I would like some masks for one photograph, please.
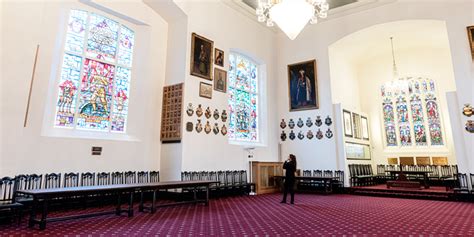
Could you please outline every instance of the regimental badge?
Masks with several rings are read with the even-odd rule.
[[[186,112],[188,116],[192,116],[194,113],[194,111],[192,103],[189,103],[187,107],[187,108]]]
[[[292,131],[294,130],[291,130],[289,136],[290,140],[294,140],[296,136],[294,132]]]
[[[203,113],[203,111],[201,105],[202,104],[199,104],[197,109],[196,110],[196,115],[199,117],[201,117]]]
[[[462,111],[463,115],[464,115],[468,117],[471,117],[472,116],[474,112],[474,108],[469,104],[465,104],[463,108],[463,113]]]
[[[211,116],[211,111],[209,107],[207,107],[207,109],[205,111],[205,116],[208,120]]]
[[[290,119],[288,123],[289,128],[292,129],[295,127],[295,123],[294,123],[293,119]]]
[[[320,116],[317,116],[315,121],[315,125],[318,127],[320,127],[322,124],[322,120]]]
[[[466,128],[465,126],[466,131],[471,132],[469,133],[474,133],[474,120],[468,120],[466,123]]]
[[[302,119],[300,118],[299,117],[297,124],[298,127],[300,128],[304,126],[304,123]]]
[[[227,114],[225,109],[224,111],[223,109],[221,117],[222,121],[222,122],[226,122],[227,118]]]
[[[203,130],[202,123],[201,125],[201,120],[200,119],[196,120],[198,121],[196,125],[196,132],[199,133]]]
[[[301,131],[298,133],[298,137],[300,140],[304,139],[305,135],[304,135],[303,131]]]
[[[208,134],[210,133],[212,129],[211,130],[211,126],[209,122],[210,121],[206,121],[206,124],[204,128],[205,133]]]
[[[221,134],[225,136],[227,133],[227,129],[225,125],[226,124],[224,124],[221,129]]]
[[[218,123],[215,123],[214,127],[213,128],[213,132],[216,136],[219,132],[219,128]]]
[[[328,129],[325,134],[328,139],[332,138],[333,137],[333,133],[328,127]]]
[[[284,132],[286,131],[282,131],[281,135],[280,136],[281,141],[285,141],[287,137],[286,133]]]
[[[287,126],[285,121],[284,120],[283,118],[280,123],[280,128],[283,129],[287,127],[285,126]]]
[[[308,127],[311,127],[313,124],[312,120],[309,116],[306,122],[306,126]]]
[[[193,123],[191,122],[187,122],[186,125],[186,131],[191,132],[193,131]]]
[[[332,124],[332,120],[329,115],[328,115],[325,120],[325,124],[328,126],[330,126]]]
[[[310,140],[314,137],[314,135],[312,131],[310,129],[307,133],[306,137]]]
[[[316,138],[320,140],[321,139],[324,137],[323,133],[319,128],[318,131],[316,133]]]
[[[214,113],[213,114],[214,119],[217,120],[218,120],[220,116],[219,113],[218,109],[215,109]]]

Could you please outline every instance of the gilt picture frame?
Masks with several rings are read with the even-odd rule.
[[[221,92],[226,93],[227,83],[227,71],[218,68],[214,68],[214,90]]]
[[[206,38],[195,33],[192,33],[191,46],[191,54],[190,71],[191,75],[203,78],[208,80],[212,80],[213,66],[214,62],[213,58],[214,42]]]
[[[468,36],[471,52],[472,59],[474,60],[474,26],[468,26],[467,29]]]
[[[353,137],[352,120],[351,112],[346,110],[343,110],[343,117],[344,129],[344,133],[346,137]]]
[[[212,96],[213,86],[210,84],[202,82],[200,82],[199,91],[199,96],[205,98],[212,99]]]
[[[295,111],[319,109],[318,88],[317,71],[316,64],[316,60],[310,60],[306,61],[288,65],[288,80],[289,102],[289,108],[290,112]]]

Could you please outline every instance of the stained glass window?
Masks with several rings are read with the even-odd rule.
[[[404,147],[419,146],[435,146],[444,145],[443,140],[439,108],[436,96],[435,84],[433,80],[421,78],[408,78],[408,79],[395,82],[388,82],[381,86],[382,106],[386,144],[388,146],[400,146]],[[427,127],[430,133],[427,137]],[[396,109],[394,110],[394,103]]]
[[[128,111],[129,89],[131,77],[131,70],[135,36],[132,30],[113,20],[97,14],[79,10],[71,10],[69,18],[64,48],[64,53],[59,82],[59,90],[56,108],[55,126],[60,127],[100,131],[125,132]]]
[[[258,132],[258,69],[256,63],[244,56],[239,54],[231,53],[229,57],[229,84],[228,88],[229,98],[229,124],[228,135],[230,140],[257,142],[259,141]]]

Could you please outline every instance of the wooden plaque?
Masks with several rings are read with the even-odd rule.
[[[430,157],[416,157],[416,164],[419,165],[428,165],[432,164],[430,162]]]
[[[433,166],[434,165],[448,165],[448,162],[447,157],[432,157]]]
[[[180,142],[182,136],[181,131],[183,94],[184,84],[180,83],[175,85],[165,86],[163,89],[162,116],[161,121],[161,133],[160,140],[163,142]]]
[[[388,164],[391,165],[398,165],[398,158],[387,158],[388,160]]]
[[[412,165],[416,164],[414,162],[414,157],[401,157],[399,158],[400,160],[400,165]]]

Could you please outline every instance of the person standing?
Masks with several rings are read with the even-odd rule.
[[[294,205],[294,193],[295,175],[297,163],[296,160],[296,156],[290,153],[289,158],[289,159],[285,161],[283,165],[283,169],[285,169],[285,173],[284,190],[283,199],[280,203],[286,203],[287,196],[288,192],[289,192],[291,196],[291,200],[290,203]]]

